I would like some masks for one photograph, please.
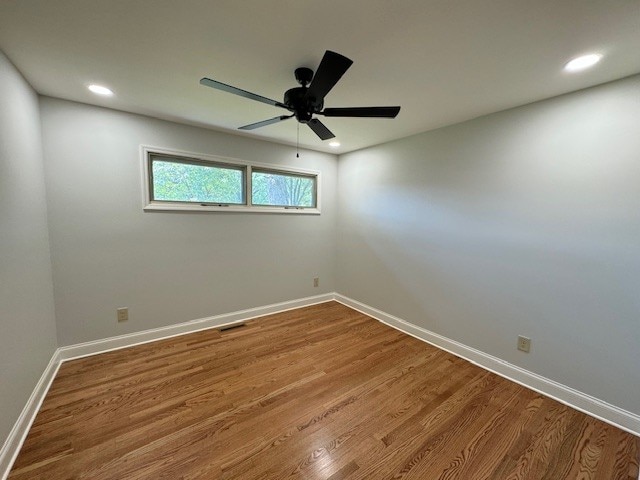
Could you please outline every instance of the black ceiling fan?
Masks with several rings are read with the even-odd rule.
[[[280,102],[219,82],[205,77],[200,80],[201,84],[250,99],[288,110],[292,115],[282,115],[266,120],[239,127],[243,130],[251,130],[282,121],[294,117],[301,123],[306,124],[312,129],[321,140],[328,140],[336,136],[318,119],[313,115],[323,115],[327,117],[364,117],[395,118],[402,107],[394,106],[327,108],[323,110],[325,97],[336,84],[351,65],[353,61],[342,55],[331,51],[326,51],[315,73],[310,68],[300,67],[295,70],[295,78],[301,86],[289,89],[284,93],[284,102]]]

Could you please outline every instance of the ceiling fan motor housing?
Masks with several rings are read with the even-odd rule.
[[[322,110],[323,106],[323,101],[317,102],[313,101],[316,99],[306,97],[307,88],[303,86],[293,88],[286,91],[284,97],[284,103],[295,115],[297,120],[302,123],[308,123],[312,118],[313,113],[316,113]]]

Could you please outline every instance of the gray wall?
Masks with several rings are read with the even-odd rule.
[[[640,76],[623,80],[341,156],[339,160],[339,210],[336,278],[339,292],[411,322],[636,413],[640,414],[640,171]],[[516,350],[517,334],[532,337],[532,351],[528,355]]]
[[[66,101],[44,97],[41,102],[58,338],[62,346],[328,292],[335,290],[334,279],[337,163],[334,155],[305,151],[296,159],[295,148]],[[140,144],[318,170],[322,177],[322,215],[303,215],[222,213],[181,213],[142,212]],[[129,306],[130,321],[119,324],[115,321],[118,306]],[[320,276],[320,288],[313,288],[312,278]]]
[[[49,249],[38,101],[36,94],[4,55],[0,51],[0,387],[0,445],[4,442],[56,348],[56,340],[52,282]]]

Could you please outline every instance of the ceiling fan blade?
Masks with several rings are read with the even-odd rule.
[[[350,66],[352,65],[353,61],[335,52],[327,50],[324,55],[310,84],[306,93],[306,98],[311,99],[313,103],[320,104],[329,91],[333,88]]]
[[[400,106],[386,107],[358,107],[336,108],[326,108],[321,112],[318,113],[327,117],[367,117],[390,118],[395,118],[398,114],[401,108]]]
[[[274,118],[262,121],[247,125],[239,127],[239,129],[246,130],[252,130],[258,128],[276,123],[293,117],[293,115],[288,116],[284,115],[282,116],[274,117]]]
[[[237,95],[246,98],[264,103],[269,105],[287,108],[283,103],[237,88],[205,77],[200,80],[200,84],[223,91]]]
[[[314,119],[310,120],[307,124],[316,134],[321,140],[327,140],[336,137],[323,123],[318,120],[314,118]]]

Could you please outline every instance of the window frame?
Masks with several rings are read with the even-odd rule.
[[[319,171],[294,167],[246,161],[227,157],[182,151],[145,145],[141,145],[140,150],[143,189],[143,211],[148,212],[157,211],[172,212],[223,212],[246,213],[307,214],[316,215],[321,214],[321,175]],[[235,168],[243,171],[244,204],[226,204],[179,201],[152,200],[153,189],[151,168],[153,156],[167,157],[183,163]],[[254,169],[260,172],[309,177],[314,179],[315,207],[252,205],[252,174]]]

